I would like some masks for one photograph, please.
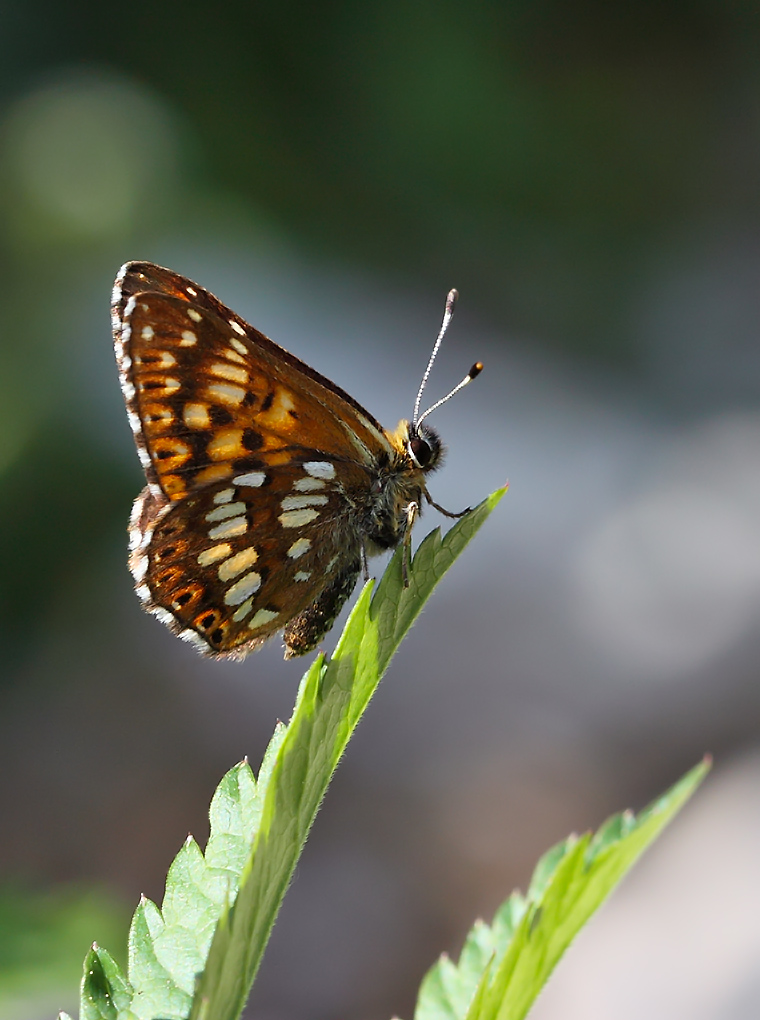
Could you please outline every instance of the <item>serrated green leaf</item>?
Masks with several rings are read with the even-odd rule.
[[[181,988],[173,973],[169,949],[161,939],[165,926],[159,910],[152,901],[143,897],[134,915],[129,937],[129,979],[134,991],[130,1009],[141,1020],[154,1020],[157,1016],[169,1020],[184,1018],[187,1014],[192,996]],[[167,969],[161,957],[170,965]]]
[[[134,915],[129,938],[129,977],[133,991],[130,1005],[119,1012],[118,1019],[171,1020],[188,1017],[192,999],[192,1017],[234,1020],[242,1011],[277,913],[324,793],[349,739],[394,652],[440,579],[506,492],[500,489],[451,528],[443,540],[437,530],[423,540],[412,564],[409,587],[403,586],[400,550],[393,558],[373,598],[371,581],[362,591],[330,662],[319,655],[301,681],[293,716],[287,728],[278,723],[256,779],[245,761],[228,772],[215,792],[210,809],[211,832],[205,853],[189,838],[170,867],[162,909],[143,898]]]
[[[93,945],[85,960],[81,992],[81,1005],[80,1020],[115,1020],[129,1010],[131,1001],[131,988],[113,958],[103,948]]]
[[[251,839],[259,824],[263,800],[263,791],[261,780],[257,782],[247,762],[241,762],[227,773],[214,794],[209,813],[211,828],[205,854],[205,862],[210,868],[228,871],[234,889],[249,852]],[[208,890],[218,904],[229,894],[230,886],[229,881],[223,891]]]
[[[459,962],[455,966],[446,956],[437,962],[422,982],[414,1020],[522,1020],[572,939],[663,828],[672,819],[701,782],[709,768],[709,762],[703,761],[637,816],[628,810],[607,820],[594,835],[567,838],[542,856],[534,872],[526,899],[514,893],[498,911],[490,928],[479,921],[469,934]]]
[[[129,973],[133,988],[131,1010],[140,1019],[185,1017],[189,1010],[198,975],[203,969],[210,944],[220,916],[235,896],[241,873],[250,853],[251,842],[260,822],[266,785],[286,728],[279,724],[267,749],[258,782],[246,761],[237,764],[223,778],[213,796],[209,812],[210,832],[205,855],[190,836],[169,868],[164,899],[160,910],[151,900],[143,899],[134,914],[129,940]]]
[[[469,999],[461,1003],[458,1001],[465,986],[458,978],[455,967],[447,956],[443,955],[439,960],[437,966],[429,971],[423,980],[420,993],[420,1007],[415,1014],[416,1020],[439,1020],[460,1016],[469,1003]]]
[[[577,840],[576,836],[572,835],[551,848],[541,856],[534,870],[526,898],[530,902],[538,902],[550,881],[554,876],[560,863],[568,852],[572,850]]]

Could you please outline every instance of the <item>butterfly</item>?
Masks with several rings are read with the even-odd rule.
[[[388,432],[346,392],[252,327],[199,285],[167,269],[147,262],[128,262],[119,270],[113,290],[112,315],[115,349],[127,411],[147,483],[134,505],[129,526],[129,564],[138,594],[146,609],[201,651],[212,656],[241,658],[282,629],[287,659],[313,650],[330,628],[371,556],[409,541],[412,524],[426,502],[454,518],[430,498],[425,477],[440,466],[444,450],[436,431],[421,422],[443,399],[419,416],[420,397],[454,308],[456,291],[450,292],[441,329],[418,393],[413,418]],[[479,361],[445,400],[481,372]]]

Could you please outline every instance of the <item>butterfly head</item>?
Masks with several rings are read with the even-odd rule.
[[[405,419],[400,421],[396,429],[390,433],[386,432],[387,437],[402,463],[408,471],[415,472],[420,471],[427,474],[441,466],[445,452],[445,448],[436,430],[427,425],[415,426]]]

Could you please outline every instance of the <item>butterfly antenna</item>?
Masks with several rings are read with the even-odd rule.
[[[432,412],[446,402],[478,376],[483,369],[483,362],[476,362],[465,377],[445,396],[436,402],[424,412],[414,424],[415,431],[421,422]]]
[[[444,314],[441,327],[422,379],[415,401],[412,423],[412,432],[415,432],[420,420],[418,416],[422,394],[424,390],[434,362],[443,339],[452,318],[458,296],[457,289],[451,289],[447,296]]]

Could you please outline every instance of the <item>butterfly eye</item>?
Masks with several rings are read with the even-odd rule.
[[[428,443],[422,438],[417,437],[409,440],[409,450],[413,458],[422,469],[428,466],[433,456],[433,451]]]
[[[441,441],[436,431],[428,426],[424,426],[412,432],[407,445],[407,450],[415,465],[427,472],[434,470],[440,465],[444,451]]]

